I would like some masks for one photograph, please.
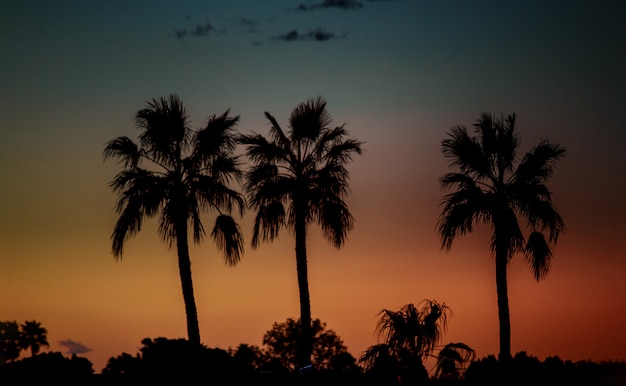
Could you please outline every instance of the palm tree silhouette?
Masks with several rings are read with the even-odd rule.
[[[475,351],[470,347],[463,343],[448,343],[438,352],[434,377],[441,379],[451,380],[455,381],[459,380],[465,370],[467,365],[475,359]]]
[[[220,250],[227,265],[238,264],[243,251],[243,241],[239,226],[230,214],[234,207],[238,206],[242,216],[244,208],[244,200],[241,194],[227,186],[231,181],[242,177],[237,157],[233,155],[235,147],[234,130],[240,116],[230,117],[229,110],[219,116],[211,115],[205,128],[196,131],[189,127],[189,115],[178,96],[172,93],[168,98],[152,99],[145,108],[137,112],[135,119],[136,126],[141,132],[138,145],[126,136],[113,139],[107,144],[103,154],[105,160],[111,157],[117,158],[124,167],[109,185],[118,194],[117,209],[119,217],[111,237],[113,255],[121,260],[123,247],[126,240],[140,231],[143,219],[159,216],[158,233],[171,249],[176,244],[181,284],[187,319],[188,340],[200,344],[200,337],[196,305],[194,297],[188,241],[188,225],[192,228],[193,242],[198,243],[203,239],[205,232],[200,216],[204,212],[218,212],[211,235]]]
[[[20,355],[21,350],[20,343],[20,335],[19,326],[16,321],[0,321],[0,365],[16,360]]]
[[[474,125],[476,137],[471,137],[464,126],[454,126],[441,144],[443,155],[450,160],[450,166],[456,170],[441,177],[440,182],[444,191],[454,190],[444,196],[442,212],[437,223],[437,229],[442,241],[442,248],[449,252],[455,237],[472,232],[474,223],[482,222],[491,225],[491,251],[495,257],[497,298],[500,332],[500,358],[506,360],[511,358],[510,335],[510,320],[507,284],[507,267],[511,259],[516,253],[523,252],[536,280],[542,279],[548,273],[553,252],[552,248],[564,226],[563,220],[552,205],[551,194],[545,183],[552,174],[556,164],[565,154],[565,149],[544,139],[519,159],[520,139],[515,129],[516,114],[511,114],[505,120],[493,118],[490,114],[483,113]],[[520,218],[524,218],[530,230],[529,236],[525,237],[520,226]]]
[[[268,139],[260,134],[242,135],[239,141],[246,146],[246,154],[252,165],[246,176],[244,189],[249,195],[250,205],[257,210],[253,229],[252,248],[258,248],[260,241],[273,241],[277,236],[282,225],[288,228],[294,233],[300,306],[301,340],[298,362],[299,366],[308,366],[311,360],[311,314],[307,267],[307,254],[306,243],[308,226],[313,222],[318,223],[328,241],[338,248],[344,244],[348,231],[353,228],[353,218],[344,200],[348,190],[348,174],[345,164],[352,159],[352,153],[361,154],[361,142],[343,138],[348,134],[344,124],[331,129],[332,120],[326,108],[326,101],[319,97],[299,104],[291,113],[288,132],[284,131],[273,116],[266,112],[265,116],[271,124]]]
[[[43,328],[40,323],[33,320],[34,321],[26,321],[20,325],[21,330],[20,333],[20,347],[25,350],[30,348],[32,357],[38,354],[40,350],[41,346],[49,346],[47,339],[47,329]]]
[[[388,370],[397,373],[404,382],[411,382],[426,378],[428,374],[423,364],[423,359],[432,354],[447,327],[448,316],[450,312],[449,306],[432,300],[424,300],[417,306],[411,303],[405,305],[397,311],[386,309],[382,310],[377,324],[376,331],[381,343],[371,347],[365,351],[359,359],[365,366],[366,370],[373,369],[380,366],[382,361]]]

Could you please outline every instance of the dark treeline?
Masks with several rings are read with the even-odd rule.
[[[331,385],[383,386],[392,385],[465,385],[470,386],[493,385],[540,385],[581,384],[593,386],[623,385],[626,378],[626,362],[600,362],[563,360],[556,356],[541,360],[522,351],[507,360],[500,360],[492,355],[477,360],[472,349],[460,343],[439,344],[445,327],[449,308],[438,302],[426,300],[416,305],[408,304],[397,311],[382,309],[376,329],[381,342],[364,351],[357,359],[349,353],[341,338],[318,319],[312,321],[312,365],[304,369],[298,366],[298,342],[301,337],[299,320],[290,318],[282,323],[276,323],[264,334],[262,347],[242,343],[238,347],[226,349],[212,348],[183,339],[145,338],[138,353],[121,353],[110,358],[99,374],[95,372],[92,364],[87,358],[55,352],[32,351],[33,339],[25,334],[15,334],[14,322],[0,322],[0,353],[4,359],[0,366],[0,384],[23,384],[60,383],[66,385],[121,385],[156,384],[204,385],[208,384]],[[37,345],[47,341],[47,333],[39,323],[32,321],[27,324],[37,326]],[[424,364],[428,356],[436,357],[436,365],[428,370]],[[30,355],[18,360],[19,353],[16,349],[30,351]]]
[[[356,365],[351,354],[341,350],[325,357],[323,368],[295,371],[290,368],[289,358],[295,359],[295,352],[285,353],[284,357],[274,356],[254,346],[242,344],[235,349],[210,348],[192,343],[186,339],[146,338],[141,342],[143,346],[138,354],[123,353],[110,359],[101,373],[95,373],[92,364],[88,359],[74,355],[66,356],[58,352],[45,352],[0,365],[0,384],[45,384],[120,386],[159,384],[198,385],[227,385],[250,384],[275,385],[357,385],[367,386],[408,385],[465,385],[469,386],[492,385],[548,385],[577,384],[595,386],[623,385],[626,378],[626,362],[565,361],[557,357],[549,357],[542,361],[523,352],[517,353],[510,361],[502,362],[492,356],[479,359],[470,363],[463,377],[456,379],[439,377],[434,375],[410,379],[398,377],[392,366],[367,369]]]

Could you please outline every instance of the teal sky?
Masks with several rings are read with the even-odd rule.
[[[239,131],[266,133],[265,110],[285,125],[292,108],[309,97],[324,96],[336,124],[346,123],[352,135],[365,142],[365,154],[351,164],[351,208],[357,224],[345,249],[337,251],[313,234],[310,245],[313,317],[320,317],[343,338],[354,356],[374,342],[375,313],[429,297],[449,304],[455,313],[449,340],[467,341],[482,356],[497,352],[495,288],[485,232],[466,237],[445,254],[434,231],[441,195],[436,179],[448,169],[438,147],[449,128],[460,123],[469,127],[483,111],[501,115],[516,112],[524,149],[545,137],[561,144],[569,151],[550,184],[567,228],[557,247],[552,273],[537,285],[519,257],[510,270],[513,349],[575,359],[626,358],[626,333],[608,328],[573,346],[570,341],[598,313],[614,312],[608,327],[626,325],[621,306],[626,299],[626,263],[622,243],[626,211],[626,50],[625,3],[614,1],[460,1],[383,0],[241,1],[8,1],[0,13],[0,278],[7,292],[0,302],[0,320],[38,319],[49,329],[53,350],[65,350],[55,342],[71,339],[88,346],[98,372],[112,355],[134,351],[143,337],[185,335],[180,294],[173,258],[148,226],[136,240],[131,240],[122,262],[116,263],[110,252],[109,236],[115,222],[114,197],[107,185],[118,169],[114,162],[102,163],[101,153],[107,141],[121,135],[134,136],[133,116],[149,99],[177,93],[190,111],[196,128],[227,109],[241,117]],[[199,290],[201,328],[206,345],[225,347],[243,342],[257,344],[273,322],[297,315],[295,273],[290,236],[285,232],[279,241],[256,250],[247,249],[240,268],[223,268],[209,242],[197,249],[194,274]],[[125,323],[158,319],[165,327],[129,327]],[[260,287],[278,298],[256,298],[252,295]],[[225,325],[242,326],[245,332],[218,332]],[[126,336],[102,342],[92,336],[114,334]],[[253,214],[248,212],[242,221],[246,230]],[[163,296],[172,293],[171,310]]]

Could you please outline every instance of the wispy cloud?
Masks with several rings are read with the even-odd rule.
[[[295,29],[283,34],[277,35],[273,37],[273,40],[283,41],[287,42],[291,42],[309,40],[314,41],[323,42],[335,39],[342,39],[347,37],[347,33],[345,32],[340,35],[334,33],[326,30],[322,28],[317,28],[304,33],[300,33],[299,31]]]
[[[65,354],[81,354],[93,351],[92,349],[82,344],[83,343],[72,341],[74,340],[66,339],[68,340],[62,340],[57,342],[62,346],[66,348]]]
[[[174,32],[177,39],[183,39],[186,37],[204,37],[214,33],[225,32],[216,29],[213,24],[207,22],[203,24],[199,24],[192,28],[175,30]]]
[[[338,8],[338,9],[351,10],[363,8],[363,4],[361,2],[354,0],[324,0],[324,1],[316,3],[302,4],[304,3],[299,4],[296,9],[300,11],[309,11],[321,9]]]
[[[232,22],[242,27],[246,28],[250,30],[254,30],[260,23],[260,21],[246,17],[239,17],[239,18],[232,20]]]

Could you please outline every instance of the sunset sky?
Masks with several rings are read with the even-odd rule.
[[[5,1],[0,15],[0,247],[0,320],[38,320],[47,330],[51,351],[76,352],[90,359],[99,373],[109,358],[127,352],[135,355],[144,337],[187,337],[176,255],[161,243],[152,220],[127,244],[121,262],[112,256],[110,238],[116,219],[115,199],[107,184],[120,169],[116,162],[102,162],[105,142],[122,135],[136,137],[132,116],[151,99],[177,93],[191,113],[194,128],[203,126],[210,115],[227,111],[241,116],[238,131],[267,133],[266,110],[286,127],[289,114],[298,103],[322,95],[336,125],[344,123],[352,136],[364,142],[364,154],[349,164],[351,192],[347,200],[356,222],[345,247],[336,251],[313,227],[308,246],[312,314],[337,332],[355,358],[376,341],[377,312],[429,299],[445,303],[454,311],[442,343],[464,341],[482,357],[499,352],[494,263],[490,255],[488,227],[458,239],[446,254],[435,229],[443,194],[437,179],[449,170],[439,145],[452,125],[471,126],[482,112],[506,115],[515,111],[524,151],[544,137],[568,149],[549,184],[566,227],[556,247],[552,270],[543,282],[536,282],[521,256],[515,256],[508,273],[512,329],[512,351],[575,360],[626,360],[626,254],[624,250],[626,203],[626,3],[618,1],[424,1],[420,0],[130,1]],[[190,251],[202,341],[207,347],[233,348],[242,343],[261,345],[262,335],[276,322],[299,316],[293,237],[283,230],[278,241],[251,250],[252,210],[239,219],[246,238],[246,253],[237,267],[226,267],[210,239]]]

